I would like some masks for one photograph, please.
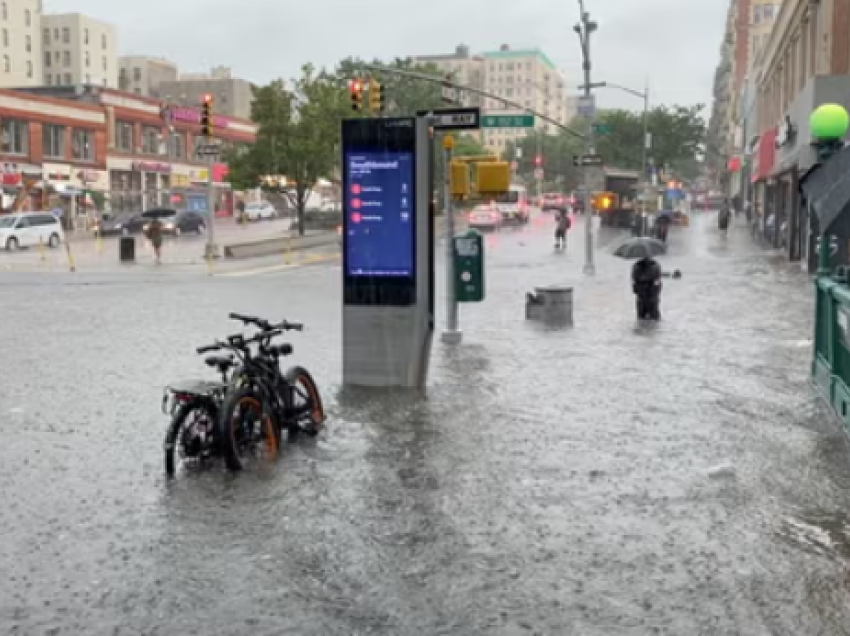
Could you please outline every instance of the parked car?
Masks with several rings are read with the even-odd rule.
[[[201,214],[197,212],[187,211],[179,211],[172,209],[160,208],[145,211],[142,216],[145,222],[143,229],[146,233],[152,219],[159,219],[163,226],[163,233],[167,235],[178,236],[188,232],[193,232],[199,234],[203,234],[206,229],[206,218]]]
[[[276,209],[268,202],[254,202],[246,205],[245,210],[245,216],[249,221],[272,220],[278,216]]]
[[[569,201],[567,197],[559,193],[547,193],[543,195],[540,207],[543,212],[565,212],[569,211]]]
[[[0,218],[0,245],[9,251],[41,245],[57,248],[65,239],[65,235],[58,217],[49,213],[31,212],[9,214]]]
[[[474,207],[469,214],[468,225],[471,229],[490,230],[497,230],[503,225],[504,219],[503,213],[493,204],[482,204]]]
[[[102,236],[127,235],[135,234],[141,232],[144,226],[148,222],[137,212],[121,212],[109,218],[104,219],[94,227],[94,232]]]

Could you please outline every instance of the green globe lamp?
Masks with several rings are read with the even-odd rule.
[[[824,141],[840,139],[845,135],[850,127],[850,116],[845,108],[838,104],[823,104],[813,111],[810,117],[810,127],[813,138],[819,141]]]

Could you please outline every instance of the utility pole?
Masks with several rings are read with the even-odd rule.
[[[651,144],[648,125],[650,92],[648,79],[646,79],[643,97],[644,102],[643,115],[642,168],[641,180],[648,182],[647,166],[648,154]]]
[[[589,109],[589,126],[585,141],[585,156],[595,155],[594,127],[595,107],[592,91],[594,87],[591,80],[591,71],[590,40],[591,34],[598,29],[597,23],[591,20],[589,13],[585,11],[584,0],[578,0],[581,17],[579,23],[574,26],[574,31],[578,34],[581,46],[584,81],[583,91],[585,107]],[[592,206],[592,201],[590,172],[593,168],[589,166],[584,166],[584,205],[586,218],[585,223],[585,261],[583,272],[587,275],[595,275],[595,267],[593,249],[593,230],[594,216]]]
[[[446,235],[446,290],[447,326],[442,335],[442,342],[449,344],[459,344],[462,339],[462,333],[459,329],[459,309],[455,286],[455,274],[454,241],[455,227],[452,206],[451,179],[451,165],[454,146],[454,139],[449,133],[443,136],[444,163],[443,168],[443,188]]]

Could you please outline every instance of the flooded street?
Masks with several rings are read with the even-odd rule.
[[[5,325],[0,462],[4,504],[0,510],[0,632],[11,634],[388,635],[816,635],[850,634],[848,584],[850,545],[850,457],[844,437],[808,386],[812,308],[812,285],[801,271],[753,245],[745,228],[735,228],[725,242],[716,233],[713,216],[698,216],[693,226],[674,231],[664,269],[681,269],[683,278],[665,282],[662,324],[637,328],[628,274],[631,263],[609,256],[616,234],[602,233],[596,278],[582,277],[582,227],[574,229],[566,255],[553,253],[551,220],[541,217],[526,230],[488,236],[487,301],[460,309],[464,343],[453,349],[435,342],[429,398],[340,389],[340,268],[324,265],[252,277],[221,279],[157,272],[140,275],[5,275],[0,281],[0,311]],[[193,349],[238,328],[225,319],[230,310],[306,322],[307,330],[292,337],[297,362],[309,367],[324,390],[331,421],[320,438],[291,444],[273,470],[230,475],[218,470],[164,479],[161,447],[167,419],[158,411],[164,383],[206,373]],[[548,284],[575,284],[575,327],[552,331],[524,321],[525,293]]]

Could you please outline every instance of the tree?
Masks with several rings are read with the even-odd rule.
[[[441,87],[439,83],[370,70],[363,67],[364,62],[356,58],[347,58],[339,63],[335,72],[345,86],[350,79],[372,77],[381,83],[388,107],[387,114],[393,116],[414,116],[418,110],[442,107]],[[437,66],[430,64],[416,64],[412,60],[398,58],[389,63],[374,59],[370,64],[439,77],[443,75]]]
[[[508,143],[503,155],[504,160],[517,162],[517,176],[528,183],[534,183],[534,172],[537,167],[536,156],[541,156],[545,181],[565,191],[573,190],[580,183],[581,173],[573,164],[573,157],[582,153],[582,140],[573,134],[563,131],[556,135],[543,134],[539,132],[533,133],[515,143]],[[516,158],[517,148],[520,152],[520,157]]]
[[[231,177],[237,185],[255,187],[265,175],[286,175],[287,179],[296,181],[289,195],[296,208],[299,234],[305,233],[305,211],[308,198],[319,178],[331,175],[337,162],[340,120],[349,113],[345,94],[340,88],[338,78],[323,72],[317,73],[310,64],[302,68],[302,77],[294,82],[290,91],[282,80],[277,80],[266,86],[255,88],[252,109],[252,119],[258,126],[256,142],[246,150],[236,152],[230,157]]]
[[[652,147],[647,153],[647,157],[651,157],[657,166],[666,166],[686,178],[693,178],[696,165],[693,158],[704,148],[706,136],[706,125],[700,114],[704,106],[700,104],[692,106],[660,106],[648,111],[647,129],[651,136]],[[601,111],[595,119],[595,123],[607,126],[611,131],[596,135],[596,149],[608,165],[620,168],[640,171],[643,154],[644,125],[643,114],[622,110]],[[585,120],[581,126],[586,130],[587,124]]]

